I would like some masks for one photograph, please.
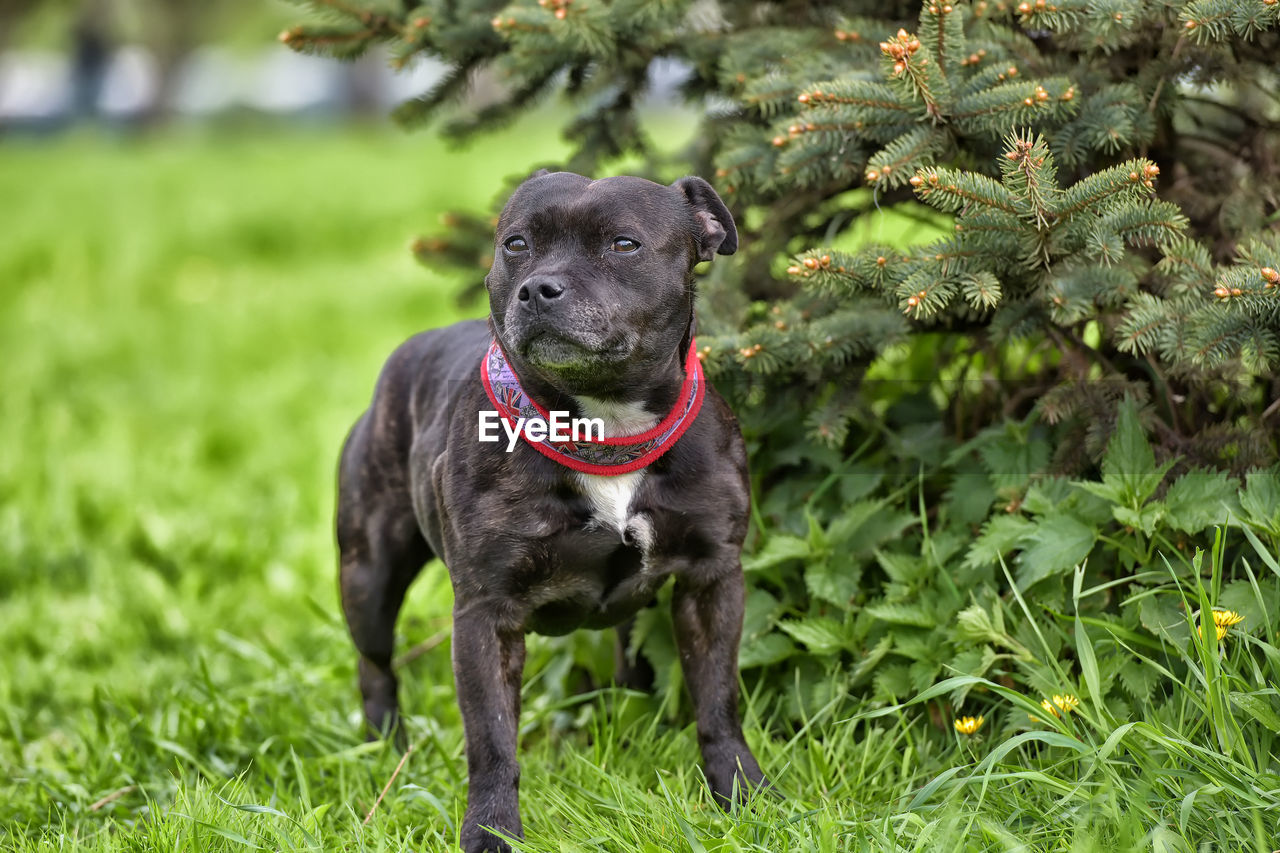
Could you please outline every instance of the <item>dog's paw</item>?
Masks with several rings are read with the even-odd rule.
[[[727,811],[734,807],[747,801],[755,792],[764,790],[773,791],[772,785],[764,776],[755,758],[745,746],[739,751],[733,751],[716,757],[715,761],[708,761],[705,768],[705,775],[714,800],[723,809]]]
[[[512,853],[511,845],[502,837],[522,838],[521,825],[518,816],[514,820],[494,818],[478,818],[474,820],[468,817],[464,822],[460,843],[461,849],[466,853]],[[498,835],[493,830],[498,830]]]
[[[512,848],[504,839],[477,825],[463,829],[460,847],[466,853],[512,853]]]
[[[778,794],[770,781],[762,776],[753,779],[740,773],[730,774],[726,773],[717,781],[708,783],[715,802],[721,809],[727,812],[744,805],[752,798],[761,794]]]
[[[366,721],[365,736],[365,741],[369,743],[385,741],[390,741],[398,752],[403,753],[407,751],[409,747],[408,737],[404,724],[397,714],[387,717],[385,722],[376,728],[372,722]]]

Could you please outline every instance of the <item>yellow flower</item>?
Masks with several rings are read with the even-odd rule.
[[[1050,715],[1057,717],[1064,713],[1069,713],[1075,710],[1079,703],[1078,697],[1068,694],[1063,695],[1055,694],[1051,699],[1042,700],[1041,707]],[[1039,718],[1029,714],[1031,722],[1039,722]]]
[[[967,716],[955,719],[954,725],[957,732],[967,735],[973,735],[981,728],[984,722],[984,716],[975,717]]]
[[[1224,639],[1227,633],[1227,629],[1243,621],[1243,616],[1234,611],[1213,611],[1213,617],[1217,639],[1220,641]]]

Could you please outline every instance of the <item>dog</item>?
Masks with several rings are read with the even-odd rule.
[[[695,264],[737,250],[736,224],[722,200],[704,179],[688,176],[666,186],[635,177],[591,178],[542,170],[515,189],[497,223],[493,266],[485,278],[491,316],[416,335],[393,352],[379,376],[371,405],[351,430],[341,454],[336,520],[342,606],[358,656],[358,675],[366,724],[377,735],[398,734],[397,680],[392,668],[394,626],[407,589],[426,561],[438,556],[448,568],[454,590],[452,660],[464,729],[469,791],[460,844],[467,853],[511,850],[498,834],[519,838],[517,740],[525,635],[622,626],[673,577],[672,611],[682,668],[692,698],[705,776],[715,800],[726,809],[767,782],[744,738],[738,715],[738,654],[745,599],[740,553],[748,524],[749,489],[745,448],[735,416],[704,378],[695,348]],[[602,427],[593,438],[537,439],[557,412]]]

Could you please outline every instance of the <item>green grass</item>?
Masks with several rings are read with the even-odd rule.
[[[399,754],[361,739],[353,653],[337,608],[331,521],[335,453],[388,351],[412,332],[482,311],[455,303],[462,282],[434,276],[413,262],[405,246],[446,208],[484,205],[508,173],[560,151],[552,129],[533,123],[462,153],[446,151],[428,135],[317,130],[238,136],[174,135],[141,143],[88,137],[0,150],[0,603],[0,848],[8,850],[444,850],[454,845],[467,787],[449,659],[449,583],[438,563],[414,585],[401,625],[403,696],[414,748],[397,775]],[[985,682],[993,710],[977,738],[961,738],[920,706],[890,711],[834,702],[796,733],[775,722],[779,698],[748,690],[744,711],[749,742],[785,795],[725,817],[704,793],[692,728],[648,697],[605,688],[574,696],[548,687],[564,681],[565,648],[603,656],[610,638],[532,642],[522,723],[522,805],[529,851],[1143,850],[1274,849],[1280,801],[1275,738],[1261,722],[1231,714],[1228,690],[1278,680],[1280,653],[1264,639],[1233,637],[1224,654],[1193,644],[1173,666],[1184,686],[1126,721],[1088,702],[1062,724],[1029,726],[1021,699]],[[1044,649],[1034,649],[1064,691],[1074,683]]]

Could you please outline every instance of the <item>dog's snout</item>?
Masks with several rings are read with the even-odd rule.
[[[538,276],[528,279],[520,287],[517,293],[518,300],[526,307],[539,310],[549,307],[565,293],[565,287],[563,283],[551,278]]]

